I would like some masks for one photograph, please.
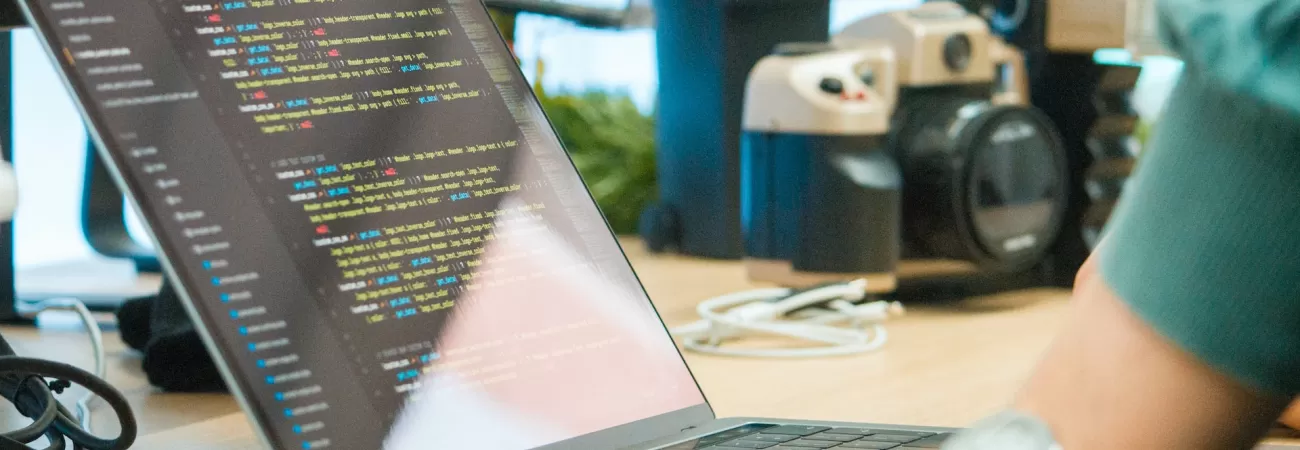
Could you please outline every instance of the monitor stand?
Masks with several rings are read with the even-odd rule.
[[[0,28],[0,158],[6,161],[12,161],[13,157],[12,150],[14,145],[13,114],[13,91],[12,87],[13,57],[11,32]],[[15,299],[14,242],[11,222],[0,223],[0,323],[22,321],[15,308]]]

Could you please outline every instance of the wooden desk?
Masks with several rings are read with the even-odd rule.
[[[715,357],[686,353],[686,358],[713,406],[720,416],[753,416],[946,426],[963,426],[1002,407],[1049,343],[1065,309],[1068,292],[1061,290],[1033,290],[970,300],[959,305],[929,306],[911,303],[907,316],[888,324],[889,344],[877,353],[850,357],[780,361]],[[247,422],[232,398],[224,395],[159,394],[149,387],[140,370],[138,357],[125,349],[115,334],[109,334],[110,380],[127,394],[142,424],[137,449],[257,449]],[[674,257],[647,256],[636,243],[628,243],[627,250],[661,314],[671,326],[696,320],[695,305],[704,298],[749,288],[739,264]],[[20,354],[63,358],[85,366],[88,360],[85,336],[74,327],[59,329],[32,330],[9,328],[3,330]],[[101,404],[96,408],[96,430],[103,434],[117,431],[110,409]]]

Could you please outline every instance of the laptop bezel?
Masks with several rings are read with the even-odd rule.
[[[154,247],[163,253],[160,264],[165,276],[174,285],[176,293],[209,353],[215,356],[214,363],[249,422],[258,440],[268,448],[277,448],[269,430],[270,414],[255,407],[245,392],[249,390],[250,380],[235,374],[228,364],[230,349],[217,342],[209,326],[211,321],[196,306],[191,291],[198,282],[180,276],[167,255],[178,254],[177,250],[153,231],[159,216],[143,206],[138,199],[143,193],[140,185],[124,175],[121,150],[104,139],[103,133],[111,131],[95,107],[87,106],[93,102],[68,62],[60,57],[57,35],[47,26],[49,22],[36,0],[16,0],[19,6],[50,61],[58,68],[58,75],[87,126],[90,137],[96,145],[98,156],[104,160],[114,182],[126,195],[128,204],[142,219],[142,226]],[[674,345],[674,349],[700,395],[702,403],[690,407],[583,435],[540,447],[533,450],[570,449],[595,449],[624,448],[663,438],[705,425],[716,420],[716,415],[679,347]],[[602,210],[600,212],[610,238],[617,244],[625,262],[635,278],[643,296],[668,336],[668,327],[650,297]],[[541,107],[535,91],[527,89],[527,99],[540,111],[550,130],[550,137],[564,149],[572,171],[586,183],[560,139],[552,121]],[[498,29],[493,27],[501,49],[508,51],[509,47]],[[599,206],[589,189],[585,189],[588,201],[599,210]],[[512,70],[517,77],[524,79],[522,69],[516,65]],[[476,0],[488,18],[488,9],[482,0]]]

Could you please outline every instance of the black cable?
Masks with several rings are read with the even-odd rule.
[[[32,424],[17,431],[0,434],[0,450],[33,450],[27,444],[44,435],[51,443],[45,450],[62,450],[70,440],[74,449],[97,450],[125,450],[133,444],[137,433],[137,425],[129,403],[119,391],[100,378],[75,366],[52,361],[10,355],[0,357],[0,395],[11,402],[20,413],[34,420]],[[113,439],[106,439],[92,435],[89,431],[82,429],[70,412],[54,397],[72,384],[80,385],[104,400],[115,412],[121,424],[121,434]],[[12,351],[0,337],[0,352]]]
[[[55,420],[58,414],[57,404],[48,402],[42,404],[41,399],[51,395],[49,388],[42,380],[34,380],[31,375],[18,378],[16,383],[7,382],[0,386],[0,390],[5,398],[9,398],[14,404],[24,406],[19,410],[30,419],[35,411],[41,411],[39,417],[31,424],[19,430],[0,435],[0,437],[24,443],[29,443],[39,438],[46,433]],[[15,378],[11,375],[4,378]]]

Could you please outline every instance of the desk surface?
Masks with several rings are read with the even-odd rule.
[[[752,416],[961,427],[1003,406],[1048,344],[1065,310],[1068,291],[1047,289],[1009,293],[944,305],[909,304],[907,316],[888,323],[889,345],[876,353],[849,357],[782,361],[724,358],[687,353],[685,357],[719,416]],[[126,393],[141,423],[141,436],[136,448],[217,449],[257,448],[248,423],[233,399],[226,395],[160,394],[149,386],[139,367],[139,356],[125,348],[115,334],[107,334],[110,381]],[[627,249],[656,306],[670,326],[694,321],[696,303],[709,297],[755,287],[747,282],[739,263],[647,255],[636,242],[628,242]],[[56,327],[42,330],[9,328],[2,330],[20,354],[58,358],[88,367],[86,336],[75,327]],[[108,406],[96,405],[96,431],[115,434],[117,425]]]

